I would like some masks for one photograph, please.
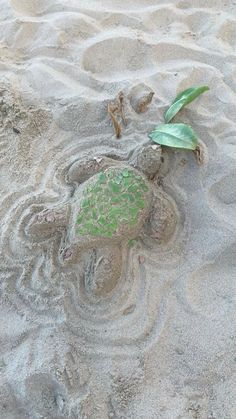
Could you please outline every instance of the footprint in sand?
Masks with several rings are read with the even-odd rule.
[[[212,210],[216,213],[218,217],[223,219],[226,223],[236,228],[236,216],[235,218],[236,210],[236,180],[232,183],[232,179],[236,179],[236,175],[236,171],[232,170],[230,174],[222,177],[221,180],[216,183],[210,188],[208,196],[209,203]]]

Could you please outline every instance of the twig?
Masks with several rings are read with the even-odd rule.
[[[201,165],[204,163],[204,151],[200,145],[198,145],[194,151],[195,156],[198,164]]]
[[[117,109],[117,105],[116,108],[112,103],[108,103],[108,114],[109,114],[111,118],[115,129],[116,137],[119,138],[120,138],[121,134],[121,127],[114,114]]]
[[[124,94],[121,90],[121,92],[119,92],[118,97],[119,105],[119,109],[121,116],[123,122],[126,127],[127,125],[127,123],[124,112]]]

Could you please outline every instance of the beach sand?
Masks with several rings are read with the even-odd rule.
[[[236,264],[236,2],[227,0],[166,1],[148,0],[0,0],[0,37],[0,122],[1,255],[0,278],[0,419],[109,419],[236,419],[235,287]],[[135,149],[148,142],[148,133],[159,123],[163,122],[163,114],[178,92],[188,87],[208,84],[210,89],[181,112],[174,120],[190,124],[206,147],[204,165],[198,166],[193,152],[164,149],[166,167],[161,178],[161,187],[173,200],[178,210],[176,233],[166,244],[140,240],[128,251],[121,277],[113,291],[103,296],[97,296],[85,286],[80,266],[62,269],[57,261],[60,233],[38,241],[30,238],[26,231],[31,217],[45,208],[65,203],[71,197],[73,189],[66,181],[68,170],[77,160],[105,155],[125,162]],[[118,140],[106,108],[121,90],[124,94],[127,126],[122,126],[122,136]],[[142,82],[156,93],[146,112],[137,114],[129,105],[129,91]]]

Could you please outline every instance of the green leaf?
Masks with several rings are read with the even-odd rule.
[[[83,220],[83,215],[82,215],[78,217],[76,222],[78,223],[76,224],[81,224]]]
[[[135,239],[130,239],[128,242],[128,246],[131,247],[135,246],[135,245],[137,242],[137,240]]]
[[[114,221],[113,222],[107,225],[108,229],[111,231],[115,231],[117,228],[117,223],[118,222]]]
[[[150,133],[149,136],[155,143],[166,146],[178,148],[182,148],[186,149],[195,150],[198,144],[198,142],[196,134],[190,126],[182,123],[178,123],[176,124],[161,124],[155,128],[155,130]]]
[[[90,206],[90,201],[88,199],[84,199],[84,201],[82,203],[82,207],[85,208]]]
[[[129,177],[130,175],[130,173],[128,169],[124,169],[122,172],[122,176],[125,177]]]
[[[120,198],[118,197],[111,197],[111,203],[116,203],[116,204],[120,202]]]
[[[109,185],[113,193],[116,193],[120,192],[120,185],[117,184],[113,182],[109,182]]]
[[[120,175],[116,176],[115,181],[114,179],[115,183],[120,184],[121,184],[122,180],[123,180],[123,176]]]
[[[101,183],[105,183],[106,179],[106,176],[104,172],[100,172],[99,175],[99,179],[98,177],[99,180],[100,185]]]
[[[113,235],[111,231],[106,231],[108,232],[104,232],[101,234],[105,237],[112,237],[112,235]]]
[[[145,192],[147,192],[149,188],[148,187],[148,186],[143,183],[140,185],[142,190]]]
[[[191,102],[195,99],[201,94],[209,90],[209,86],[202,86],[198,87],[192,87],[185,90],[178,94],[174,101],[173,101],[171,105],[165,113],[164,118],[166,123],[169,123],[178,112],[185,106]]]
[[[105,224],[106,226],[106,222],[107,223],[105,218],[101,216],[98,220],[98,223],[104,226]]]
[[[130,208],[130,213],[132,217],[137,217],[139,210],[138,208]]]
[[[138,190],[138,186],[136,184],[132,184],[128,187],[128,191],[131,192],[136,192]]]
[[[145,207],[145,202],[143,200],[139,200],[138,202],[137,200],[137,204],[139,208],[144,209]]]

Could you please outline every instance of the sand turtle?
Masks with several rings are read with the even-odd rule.
[[[59,259],[63,265],[70,263],[74,264],[78,263],[83,266],[86,287],[96,295],[108,293],[114,288],[121,274],[122,268],[122,256],[124,247],[129,246],[132,240],[146,234],[156,240],[166,240],[174,233],[176,222],[176,211],[172,200],[158,187],[150,180],[157,174],[160,168],[162,159],[162,152],[161,147],[149,144],[141,147],[133,153],[129,161],[123,162],[104,156],[99,156],[75,162],[68,170],[66,177],[68,183],[75,186],[73,196],[65,205],[46,209],[36,215],[32,218],[28,227],[28,234],[40,237],[49,237],[57,230],[62,231],[62,238]]]

